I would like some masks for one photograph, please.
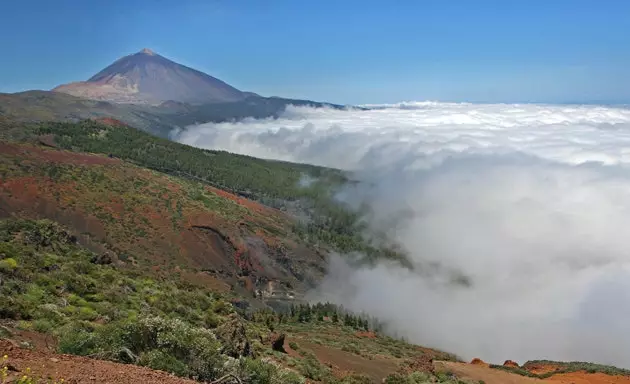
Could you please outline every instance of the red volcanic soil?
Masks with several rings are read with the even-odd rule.
[[[603,373],[587,373],[583,371],[569,373],[557,374],[552,376],[543,382],[547,382],[557,384],[630,384],[630,377],[617,375],[615,376],[607,375]]]
[[[60,163],[76,165],[103,165],[120,163],[120,160],[110,158],[105,156],[99,155],[61,151],[49,150],[41,147],[9,144],[5,142],[0,142],[0,154],[12,156],[23,156],[30,159],[39,160],[46,162]]]
[[[360,332],[356,332],[356,336],[364,338],[369,338],[373,339],[377,337],[375,333],[371,331],[368,332],[364,331],[358,331]]]
[[[83,383],[106,384],[114,383],[121,384],[153,383],[166,384],[193,384],[195,381],[175,377],[168,373],[134,365],[121,364],[75,356],[56,354],[46,350],[33,350],[18,348],[17,343],[7,340],[0,340],[0,356],[8,355],[7,365],[12,367],[8,372],[7,383],[15,382],[29,371],[28,376],[37,379],[32,382],[49,382],[49,378],[58,381],[62,379],[64,383],[71,383],[78,384]]]
[[[452,372],[459,378],[475,382],[479,382],[483,381],[487,384],[597,384],[630,384],[630,376],[608,375],[601,373],[588,373],[583,371],[568,373],[557,374],[545,379],[541,379],[528,377],[500,369],[491,368],[485,363],[478,359],[474,359],[470,364],[441,361],[436,361],[433,363],[436,371],[448,371]],[[527,367],[530,372],[540,374],[556,371],[561,366],[552,364],[532,363],[528,363],[523,368]],[[503,365],[507,367],[515,367],[511,364],[517,364],[509,360]]]
[[[522,368],[532,373],[540,375],[559,370],[562,368],[560,365],[553,364],[533,363],[526,363]]]
[[[531,378],[508,372],[503,370],[490,368],[487,364],[473,364],[439,361],[434,363],[435,370],[439,372],[444,371],[452,372],[459,378],[473,382],[483,382],[486,384],[536,384],[545,383],[547,382],[539,379]]]
[[[38,219],[45,218],[59,222],[76,234],[82,244],[95,252],[106,251],[152,265],[176,266],[192,270],[191,280],[210,288],[226,289],[236,283],[252,291],[256,282],[276,279],[298,283],[297,279],[310,271],[317,271],[324,259],[310,249],[295,242],[290,230],[290,218],[280,211],[215,188],[206,187],[206,193],[218,197],[217,208],[207,206],[191,197],[187,188],[188,182],[154,172],[105,156],[58,150],[30,145],[11,144],[0,141],[0,167],[6,169],[0,181],[0,217],[13,216]]]
[[[114,127],[127,127],[128,125],[124,123],[119,120],[109,117],[100,117],[102,118],[97,118],[93,119],[93,120],[102,124],[103,124]]]
[[[372,359],[368,359],[360,356],[331,347],[323,345],[301,341],[301,345],[313,352],[319,361],[333,368],[333,371],[339,374],[344,374],[348,372],[353,372],[367,375],[377,383],[381,383],[383,379],[393,372],[398,368],[397,362],[393,360],[376,357]]]

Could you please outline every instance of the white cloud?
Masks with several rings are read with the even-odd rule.
[[[469,358],[476,356],[491,360],[540,358],[593,361],[630,366],[630,326],[624,321],[630,313],[630,237],[625,233],[630,226],[630,110],[595,106],[489,105],[424,102],[408,102],[395,105],[370,106],[370,111],[344,111],[327,109],[289,108],[282,119],[199,125],[176,135],[183,143],[268,158],[313,163],[352,170],[375,186],[345,191],[345,198],[369,202],[375,212],[370,224],[378,226],[386,222],[391,235],[407,249],[418,267],[432,261],[470,277],[473,286],[464,288],[391,265],[380,265],[372,269],[332,268],[321,293],[353,309],[369,311],[389,321],[394,330],[418,343],[436,346]],[[393,227],[391,219],[401,219]]]

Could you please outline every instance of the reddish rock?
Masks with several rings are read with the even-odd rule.
[[[504,367],[519,368],[520,368],[519,364],[511,360],[506,360],[503,364]]]
[[[284,347],[285,340],[286,338],[286,334],[282,333],[278,334],[272,334],[270,337],[270,342],[273,350],[284,353],[287,353]]]
[[[482,360],[478,358],[473,358],[470,364],[477,365],[481,365],[488,366],[488,364]]]

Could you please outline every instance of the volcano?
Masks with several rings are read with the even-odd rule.
[[[86,81],[75,82],[58,86],[52,91],[64,93],[79,97],[118,103],[125,103],[158,105],[165,101],[173,101],[192,104],[201,104],[240,101],[254,94],[247,92],[243,92],[218,79],[199,71],[177,63],[158,54],[146,48],[138,52],[119,59]]]

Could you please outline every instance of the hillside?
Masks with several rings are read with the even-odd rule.
[[[365,383],[378,382],[391,375],[393,379],[414,375],[434,382],[457,383],[449,373],[434,375],[429,362],[433,359],[454,359],[450,355],[413,345],[373,333],[379,326],[373,320],[350,314],[332,305],[294,305],[285,311],[256,310],[246,309],[238,292],[224,291],[193,278],[182,269],[165,264],[150,268],[131,259],[95,253],[81,244],[85,241],[52,220],[0,219],[0,292],[7,300],[0,301],[0,340],[0,352],[6,356],[0,365],[3,380],[38,380],[99,383],[112,382],[133,382],[133,378],[160,383],[184,383],[162,373],[93,360],[98,359],[143,366],[172,373],[177,376],[203,381],[214,380],[231,374],[243,383],[302,383],[309,382],[336,383]],[[85,165],[95,163],[83,157]],[[73,357],[69,355],[87,356],[92,359]],[[417,367],[414,373],[409,373],[409,367]]]
[[[8,119],[0,123],[0,296],[0,349],[8,357],[0,366],[4,381],[21,379],[97,383],[149,380],[160,383],[180,383],[221,379],[236,383],[410,383],[507,383],[544,382],[625,383],[629,376],[624,369],[581,363],[531,362],[522,367],[464,364],[451,355],[385,336],[379,320],[326,303],[305,303],[300,297],[325,274],[326,256],[331,250],[364,252],[371,259],[389,257],[405,263],[404,254],[369,246],[361,235],[364,231],[357,214],[337,204],[331,196],[335,189],[352,180],[350,175],[334,169],[264,160],[217,151],[201,150],[152,136],[113,119],[67,123],[20,124]],[[316,181],[305,188],[299,184],[304,176]]]
[[[348,181],[348,175],[337,170],[307,165],[264,160],[217,151],[209,151],[184,145],[155,137],[124,125],[113,126],[90,121],[79,123],[48,123],[28,127],[22,126],[17,130],[23,136],[27,136],[32,143],[40,143],[42,135],[53,141],[54,146],[79,152],[101,153],[132,162],[142,167],[224,190],[286,212],[294,216],[308,216],[309,220],[305,222],[294,222],[292,230],[301,238],[310,243],[323,242],[342,252],[361,251],[372,256],[400,257],[387,250],[370,247],[365,242],[362,235],[365,227],[359,223],[357,213],[346,210],[331,198],[335,189]],[[317,181],[306,187],[299,186],[299,181],[306,176]]]
[[[23,125],[5,121],[0,146],[0,294],[8,299],[0,303],[0,328],[13,339],[23,333],[50,340],[53,350],[163,369],[184,377],[215,378],[223,371],[217,362],[239,356],[232,370],[242,375],[262,369],[270,375],[287,375],[299,383],[307,376],[325,382],[345,382],[343,376],[362,381],[360,365],[371,366],[370,359],[340,349],[338,338],[354,338],[354,333],[380,327],[376,321],[354,317],[331,305],[311,309],[301,305],[300,295],[319,281],[324,272],[326,251],[339,247],[366,247],[356,232],[349,236],[337,230],[352,231],[353,216],[331,201],[327,190],[346,181],[346,176],[337,170],[257,159],[220,152],[200,150],[154,137],[112,120]],[[198,337],[217,337],[217,341],[204,347],[216,350],[215,345],[232,346],[235,341],[221,339],[221,327],[241,327],[249,346],[244,350],[209,356],[209,349],[192,350],[182,357],[176,348],[191,349]],[[190,332],[190,337],[168,350],[150,343],[144,347],[124,340],[161,329],[181,337],[183,332]],[[397,352],[372,374],[383,378],[423,350],[384,337],[385,344],[404,347],[408,352]],[[347,224],[310,226],[297,223],[292,213],[306,207],[321,215],[336,212]],[[303,345],[298,353],[273,352],[268,341],[271,330],[282,330]],[[330,332],[335,334],[325,352],[300,340],[315,340],[306,334],[319,323],[318,338]],[[327,367],[323,353],[341,354],[338,363]],[[298,186],[304,174],[319,180],[307,188]],[[202,354],[208,366],[199,367],[195,353]],[[369,354],[387,352],[376,343]],[[330,239],[329,243],[311,240],[308,235]],[[253,357],[268,356],[267,363]],[[137,325],[150,328],[129,330]],[[269,202],[265,206],[251,199]],[[271,362],[290,371],[279,370]],[[24,353],[13,352],[16,359]]]
[[[193,105],[179,102],[167,101],[157,106],[130,104],[122,104],[81,98],[58,92],[42,91],[27,91],[13,94],[0,94],[0,124],[3,120],[24,123],[54,121],[76,122],[86,119],[107,117],[119,120],[131,126],[161,137],[167,137],[173,129],[199,123],[232,121],[249,117],[258,118],[275,118],[281,115],[288,105],[305,105],[317,107],[343,108],[339,105],[303,100],[249,96],[240,101]]]
[[[13,94],[0,94],[0,118],[8,122],[29,123],[47,121],[79,121],[84,119],[108,117],[117,119],[140,129],[165,137],[173,128],[173,123],[163,117],[164,112],[151,107],[116,104],[100,101],[84,99],[62,93],[46,91],[27,91]]]
[[[71,228],[81,241],[93,251],[120,259],[152,265],[179,267],[211,283],[216,280],[235,286],[241,285],[252,293],[257,289],[266,289],[268,281],[276,281],[282,285],[296,288],[313,281],[323,268],[323,257],[314,250],[308,249],[291,231],[291,221],[285,214],[214,188],[147,170],[104,156],[69,153],[27,145],[0,144],[0,217],[14,216],[53,219]]]

